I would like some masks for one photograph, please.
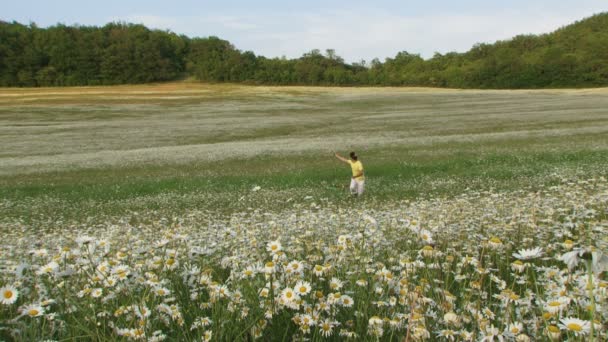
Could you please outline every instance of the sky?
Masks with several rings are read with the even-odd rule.
[[[49,27],[58,23],[101,26],[109,22],[118,21],[143,24],[150,28],[168,30],[191,37],[216,36],[229,41],[238,49],[269,57],[297,58],[313,49],[332,49],[348,62],[370,61],[374,58],[394,57],[400,50],[430,58],[436,53],[466,52],[476,43],[490,43],[511,38],[520,34],[536,34],[547,33],[597,13],[608,11],[608,0],[511,0],[507,1],[481,0],[400,0],[351,1],[311,0],[304,1],[242,0],[207,1],[185,0],[162,1],[152,0],[116,0],[94,1],[71,0],[7,1],[2,6],[0,20],[25,24],[34,23],[41,27]]]

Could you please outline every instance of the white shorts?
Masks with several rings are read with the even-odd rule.
[[[350,189],[351,194],[353,194],[362,195],[364,191],[365,180],[356,180],[351,178]]]

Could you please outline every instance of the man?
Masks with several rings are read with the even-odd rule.
[[[350,159],[347,159],[341,156],[337,153],[334,154],[338,159],[350,165],[352,170],[352,175],[351,179],[350,188],[351,194],[361,196],[364,190],[365,179],[362,162],[358,160],[358,156],[354,152],[350,152]]]

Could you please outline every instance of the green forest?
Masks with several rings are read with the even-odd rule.
[[[111,23],[102,27],[57,25],[47,28],[0,21],[0,86],[12,87],[80,86],[149,83],[193,78],[202,82],[224,82],[271,85],[374,86],[415,86],[496,89],[582,87],[608,86],[608,13],[601,13],[544,35],[520,35],[511,39],[490,44],[480,42],[464,53],[437,53],[427,60],[417,54],[405,51],[400,52],[393,58],[348,64],[331,49],[323,51],[313,50],[296,59],[268,58],[238,49],[229,42],[216,37],[192,38],[167,31],[149,29],[142,25],[123,23]]]

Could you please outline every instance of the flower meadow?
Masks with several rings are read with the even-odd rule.
[[[516,341],[606,341],[608,334],[608,182],[603,176],[590,179],[566,179],[541,191],[466,192],[454,197],[391,202],[376,206],[343,208],[314,198],[300,206],[275,212],[254,209],[217,217],[201,211],[190,211],[175,217],[148,220],[146,213],[89,224],[44,226],[16,221],[3,222],[1,247],[2,273],[0,280],[0,339],[29,341],[50,340],[134,340],[151,341],[174,340],[205,341],[277,340]]]

